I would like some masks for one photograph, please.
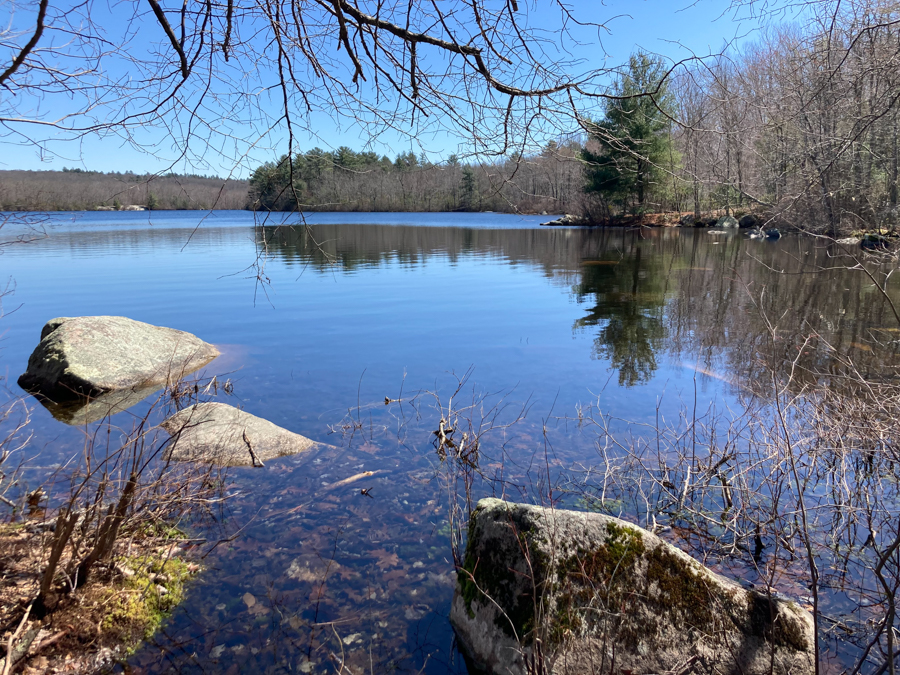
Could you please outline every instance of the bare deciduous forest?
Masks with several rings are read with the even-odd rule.
[[[879,0],[821,5],[805,28],[789,24],[768,30],[756,41],[736,53],[694,65],[674,77],[671,86],[676,103],[674,132],[679,163],[671,200],[659,199],[661,206],[697,211],[710,208],[761,209],[798,226],[834,233],[842,229],[895,228],[898,224],[898,137],[900,130],[900,18],[896,3]]]
[[[149,206],[159,209],[244,209],[247,197],[247,182],[239,180],[226,180],[210,177],[177,175],[155,176],[77,171],[15,171],[0,171],[0,210],[60,211],[77,210],[93,210],[99,207],[117,208],[130,205]]]

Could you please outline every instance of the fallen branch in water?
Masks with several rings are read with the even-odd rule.
[[[377,470],[375,471],[365,471],[354,475],[331,484],[325,487],[326,490],[330,490],[348,485],[364,478],[387,472],[383,470]]]

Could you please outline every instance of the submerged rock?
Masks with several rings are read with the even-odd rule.
[[[29,358],[27,370],[17,381],[23,389],[42,394],[55,401],[66,401],[80,396],[95,398],[108,392],[127,389],[140,389],[169,383],[207,364],[219,355],[218,349],[189,333],[115,316],[88,316],[74,318],[60,317],[47,322],[41,331],[41,341]]]
[[[78,397],[70,400],[54,401],[44,396],[39,396],[38,400],[51,414],[57,420],[73,426],[83,426],[125,410],[139,403],[146,398],[160,391],[160,386],[155,384],[147,387],[112,391],[95,397]]]
[[[766,232],[759,228],[755,228],[748,232],[748,236],[750,239],[761,240],[766,238]]]
[[[812,616],[795,604],[747,590],[713,572],[653,534],[618,519],[598,514],[546,509],[483,498],[471,517],[464,568],[460,570],[450,617],[462,645],[476,664],[492,673],[523,675],[527,672],[545,672],[552,675],[613,672],[654,673],[667,672],[768,674],[772,673],[813,674],[814,637]]]
[[[209,402],[194,405],[184,409],[165,420],[161,425],[172,437],[165,454],[166,458],[179,461],[200,461],[225,466],[261,466],[268,460],[328,446],[282,428],[268,421],[223,403]]]

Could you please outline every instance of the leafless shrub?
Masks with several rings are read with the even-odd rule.
[[[22,505],[10,499],[8,494],[13,493],[17,486],[17,479],[22,458],[18,455],[28,444],[30,437],[28,427],[30,420],[30,411],[23,400],[16,398],[12,398],[0,406],[0,502],[11,509],[21,511]],[[16,495],[21,503],[22,495]]]
[[[212,517],[223,500],[224,475],[218,468],[201,464],[178,464],[165,459],[162,452],[169,437],[154,424],[155,418],[167,408],[170,402],[189,403],[183,392],[180,398],[173,397],[167,388],[141,417],[134,418],[129,428],[117,426],[108,418],[85,430],[83,448],[44,483],[38,497],[52,516],[45,521],[26,521],[26,526],[44,532],[42,543],[44,553],[38,590],[32,604],[35,616],[51,611],[58,602],[81,587],[98,568],[113,569],[114,557],[130,549],[131,542],[157,538],[163,542],[183,527],[206,517]],[[194,400],[213,383],[187,385],[180,381],[172,389],[189,391]]]

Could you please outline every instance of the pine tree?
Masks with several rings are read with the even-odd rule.
[[[614,88],[614,98],[608,99],[604,119],[589,126],[591,136],[600,146],[599,153],[584,149],[581,157],[587,162],[585,192],[600,194],[606,201],[619,203],[625,208],[632,199],[638,211],[643,211],[649,190],[658,178],[660,165],[669,160],[671,137],[666,133],[669,123],[668,115],[673,107],[673,99],[663,78],[666,71],[663,60],[639,51],[630,57],[627,71],[620,76]]]

